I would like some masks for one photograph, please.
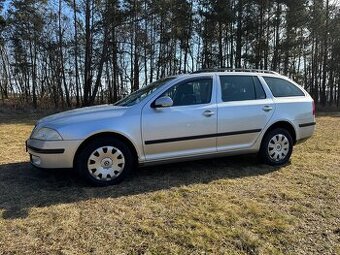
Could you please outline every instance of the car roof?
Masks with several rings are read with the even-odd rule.
[[[258,76],[263,77],[278,78],[286,80],[295,83],[294,81],[287,77],[277,72],[268,70],[252,69],[231,69],[228,68],[224,69],[205,69],[197,71],[190,73],[182,74],[178,74],[171,77],[175,78],[178,81],[182,81],[188,78],[197,78],[210,76],[211,77],[218,75],[216,76]]]
[[[197,71],[193,72],[187,75],[211,74],[210,75],[214,74],[221,75],[230,74],[235,75],[242,75],[246,74],[257,75],[261,74],[265,75],[266,74],[270,76],[283,76],[277,72],[269,70],[255,69],[251,69],[233,68],[220,68],[216,69],[204,69]]]
[[[241,73],[257,73],[270,74],[279,75],[279,73],[275,72],[275,71],[259,69],[255,69],[237,68],[219,68],[217,69],[202,69],[194,72],[191,74],[200,73],[236,73],[234,72]]]
[[[177,77],[198,77],[202,76],[219,75],[248,75],[276,77],[285,78],[285,77],[278,73],[273,71],[268,70],[252,69],[231,69],[228,68],[224,69],[205,69],[194,72],[187,74],[178,75]]]

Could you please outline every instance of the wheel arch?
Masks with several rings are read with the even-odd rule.
[[[86,138],[80,145],[77,149],[73,160],[73,166],[74,168],[78,157],[81,150],[86,147],[86,145],[93,141],[93,140],[104,137],[109,138],[114,138],[119,140],[127,145],[131,151],[131,152],[133,155],[136,162],[135,163],[139,162],[138,161],[138,157],[139,157],[137,150],[135,146],[131,141],[130,139],[123,135],[115,132],[103,132],[95,134],[94,134]]]
[[[293,124],[288,121],[284,120],[280,121],[278,121],[270,125],[267,129],[262,137],[261,145],[263,141],[263,139],[268,133],[277,128],[281,128],[285,129],[291,134],[293,141],[293,145],[295,145],[297,141],[296,131],[293,125]]]

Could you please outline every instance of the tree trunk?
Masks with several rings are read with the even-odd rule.
[[[323,106],[325,106],[327,98],[326,97],[326,87],[327,75],[328,55],[328,42],[329,16],[329,0],[327,0],[326,3],[326,12],[325,19],[326,19],[324,31],[324,44],[323,49],[324,47],[323,65],[322,70],[323,68],[322,79],[321,100],[322,107]]]
[[[83,104],[86,106],[89,105],[90,101],[91,92],[92,80],[91,70],[92,54],[92,42],[91,21],[91,1],[93,0],[86,0],[85,7],[86,8],[85,13],[85,68],[84,73],[85,71],[85,75],[84,82],[85,80],[84,89],[84,100]]]
[[[66,80],[64,64],[63,45],[63,38],[62,33],[63,35],[61,24],[61,20],[62,0],[59,0],[58,20],[59,39],[59,50],[60,62],[61,74],[63,82],[65,93],[66,102],[68,107],[71,107],[71,105],[68,87]]]
[[[79,107],[80,105],[80,97],[79,90],[80,92],[79,79],[78,60],[78,35],[77,16],[77,9],[76,0],[73,0],[74,18],[74,28],[75,36],[74,34],[75,48],[75,60],[74,58],[75,64],[75,74],[76,92],[76,106]]]
[[[242,26],[243,14],[243,0],[239,0],[238,3],[237,11],[238,13],[237,20],[236,45],[236,52],[235,67],[237,68],[241,68],[242,49],[242,38],[243,30]]]

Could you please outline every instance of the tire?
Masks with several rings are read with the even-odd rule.
[[[75,166],[78,172],[87,182],[94,186],[107,186],[117,184],[123,181],[128,176],[129,176],[135,167],[135,159],[129,147],[121,141],[112,137],[101,137],[87,143],[85,147],[78,153]]]
[[[291,135],[286,129],[280,128],[276,128],[267,133],[263,139],[262,142],[259,154],[261,161],[266,164],[273,166],[280,166],[286,164],[289,160],[291,156],[293,149],[293,140]]]

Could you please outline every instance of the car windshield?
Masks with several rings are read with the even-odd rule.
[[[174,77],[170,77],[168,78],[162,79],[154,82],[132,93],[128,96],[122,99],[114,104],[116,106],[132,106],[138,103],[144,99],[146,97],[151,94],[166,83],[176,78]]]

